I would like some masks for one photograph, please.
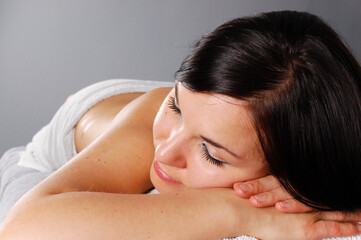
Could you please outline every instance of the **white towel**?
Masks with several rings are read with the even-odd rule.
[[[74,141],[74,127],[84,113],[94,105],[100,101],[115,95],[132,92],[147,92],[155,88],[164,87],[172,87],[175,83],[167,82],[138,80],[120,79],[113,79],[96,83],[81,90],[72,96],[56,113],[51,122],[36,133],[31,142],[26,146],[26,150],[22,155],[18,164],[21,166],[36,169],[40,171],[52,171],[59,168],[76,155],[76,151]]]
[[[20,198],[33,187],[41,181],[51,174],[51,172],[40,172],[34,169],[23,167],[17,165],[20,157],[19,153],[25,152],[25,147],[18,147],[7,150],[0,159],[0,224],[7,215],[9,211]]]
[[[323,239],[326,240],[361,240],[361,235],[356,235],[358,236],[343,237],[342,238],[340,237],[333,238]]]

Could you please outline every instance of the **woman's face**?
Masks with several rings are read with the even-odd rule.
[[[249,180],[261,177],[267,174],[268,168],[255,131],[252,125],[250,114],[244,101],[219,94],[193,92],[183,87],[181,83],[177,83],[163,103],[155,119],[153,129],[155,152],[155,157],[150,172],[151,181],[159,192],[171,192],[180,191],[190,188],[231,187],[236,182]]]

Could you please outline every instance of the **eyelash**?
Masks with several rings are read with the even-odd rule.
[[[177,114],[181,114],[181,112],[179,108],[175,105],[175,98],[170,96],[169,95],[168,106],[168,107],[172,110]]]
[[[201,143],[202,147],[202,151],[201,153],[203,158],[207,161],[217,166],[218,167],[222,167],[222,165],[227,163],[216,159],[210,155],[207,147],[204,142]],[[168,102],[168,106],[171,110],[177,114],[181,114],[181,113],[180,109],[176,106],[174,97],[169,96]]]
[[[217,166],[218,167],[223,167],[221,166],[227,162],[225,162],[221,161],[216,159],[210,155],[207,147],[204,142],[201,143],[202,147],[202,156],[209,162]]]

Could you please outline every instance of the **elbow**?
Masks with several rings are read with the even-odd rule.
[[[26,240],[35,239],[39,240],[42,239],[35,236],[37,236],[36,232],[40,231],[41,227],[36,220],[36,216],[40,206],[41,202],[42,199],[30,199],[25,195],[10,211],[0,226],[0,240],[19,240],[28,239]]]

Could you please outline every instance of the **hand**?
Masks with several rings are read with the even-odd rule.
[[[236,225],[240,231],[239,233],[245,234],[263,239],[271,240],[275,239],[280,240],[286,239],[301,240],[312,240],[335,237],[342,237],[355,235],[361,233],[361,225],[357,222],[361,221],[361,211],[353,213],[337,212],[324,212],[314,211],[306,213],[282,213],[274,208],[276,207],[260,208],[253,208],[248,200],[245,205],[243,199],[235,200],[229,201],[231,204],[235,218]],[[238,198],[235,194],[234,198]]]
[[[292,196],[285,191],[277,179],[273,175],[268,176],[250,181],[234,184],[234,190],[239,197],[246,198],[250,198],[250,204],[255,207],[266,207],[275,205],[275,207],[279,212],[290,213],[304,213],[314,211],[309,207],[304,205],[295,200]],[[316,239],[333,237],[338,236],[348,236],[361,233],[361,211],[352,213],[340,212],[318,212],[303,214],[298,214],[300,223],[305,216],[313,214],[313,218],[306,220],[307,224],[303,223],[304,236],[308,239]],[[293,222],[294,214],[288,214],[283,218],[291,217],[283,223],[288,225],[287,221]],[[274,218],[279,220],[282,218]]]
[[[313,209],[301,203],[296,200],[287,192],[283,188],[277,179],[273,175],[269,175],[262,178],[240,183],[234,183],[234,189],[237,195],[242,198],[249,198],[252,206],[257,207],[264,207],[275,206],[278,211],[283,212],[294,213],[309,212],[313,210]]]
[[[254,229],[254,236],[258,236],[261,239],[266,239],[273,240],[271,239],[315,240],[327,238],[340,237],[354,236],[361,233],[361,226],[358,222],[361,218],[360,212],[356,213],[330,212],[323,212],[301,213],[296,214],[292,213],[287,214],[278,212],[275,209],[271,218],[266,217],[262,217],[262,214],[258,217],[266,219],[259,219],[258,225],[258,229]],[[266,210],[267,208],[262,209]]]

